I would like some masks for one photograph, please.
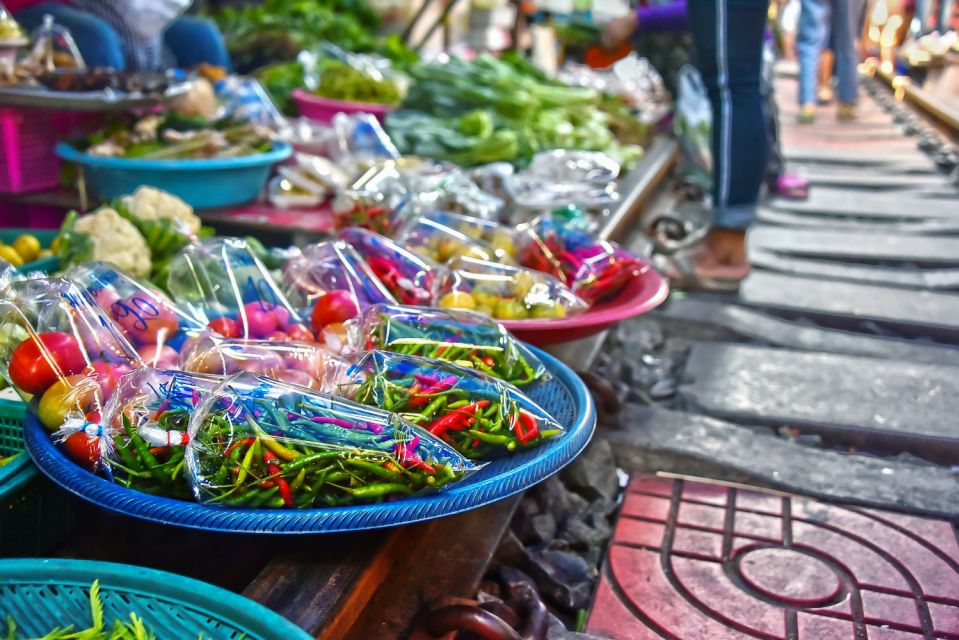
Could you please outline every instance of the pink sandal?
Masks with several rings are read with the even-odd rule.
[[[810,183],[807,179],[795,174],[785,173],[777,178],[773,186],[774,194],[780,197],[792,200],[806,200],[809,196]]]

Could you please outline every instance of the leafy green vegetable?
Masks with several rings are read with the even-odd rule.
[[[319,84],[315,93],[320,96],[332,99],[345,101],[392,105],[398,104],[401,99],[400,91],[395,81],[389,78],[376,78],[339,60],[327,60],[321,63],[319,70],[320,77]]]

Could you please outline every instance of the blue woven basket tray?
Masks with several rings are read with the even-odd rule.
[[[41,637],[56,627],[74,626],[74,630],[87,628],[91,625],[89,591],[93,580],[99,580],[105,619],[108,629],[115,618],[129,622],[129,613],[135,613],[156,635],[158,640],[195,640],[202,634],[203,640],[308,640],[312,637],[297,626],[252,600],[206,583],[165,572],[127,565],[83,560],[49,559],[0,560],[0,628],[6,630],[5,616],[10,614],[17,624],[19,637]]]
[[[25,431],[27,449],[39,468],[60,486],[95,504],[128,515],[163,523],[211,531],[274,534],[328,533],[388,527],[446,516],[477,508],[523,491],[555,473],[571,461],[585,448],[595,430],[596,418],[591,395],[577,375],[557,359],[532,347],[552,375],[552,380],[527,387],[523,390],[567,429],[566,433],[534,449],[492,462],[462,482],[437,493],[385,503],[347,507],[294,510],[224,508],[153,496],[116,485],[77,466],[52,442],[49,434],[32,414],[28,415]]]

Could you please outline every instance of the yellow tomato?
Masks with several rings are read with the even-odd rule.
[[[0,259],[5,260],[14,266],[19,267],[23,266],[24,261],[17,251],[13,247],[4,244],[0,244]]]
[[[503,299],[496,305],[494,317],[501,319],[522,319],[527,317],[527,309],[523,304],[514,300]]]
[[[95,378],[82,374],[75,374],[58,380],[43,393],[38,406],[37,415],[43,425],[51,431],[59,429],[63,424],[68,413],[77,411],[85,414],[93,404],[99,403],[102,397],[101,389]]]
[[[40,241],[34,236],[29,234],[25,234],[20,236],[13,242],[12,246],[22,258],[24,262],[30,262],[36,260],[41,250],[41,246]]]
[[[549,318],[562,318],[566,316],[566,309],[561,304],[555,303],[550,304],[540,304],[534,305],[530,311],[531,317],[544,319]]]
[[[439,300],[437,305],[441,308],[449,308],[473,310],[477,307],[476,302],[470,293],[463,291],[453,291],[443,295]]]

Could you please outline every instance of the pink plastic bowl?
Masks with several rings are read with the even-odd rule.
[[[618,322],[653,310],[668,298],[669,288],[665,279],[653,267],[647,266],[644,272],[629,282],[613,297],[600,301],[583,314],[556,319],[502,320],[498,321],[521,340],[539,346],[572,341],[590,336],[609,328]]]
[[[292,93],[292,97],[296,104],[301,115],[310,119],[323,123],[331,123],[335,115],[342,112],[347,114],[360,113],[369,113],[382,122],[393,107],[380,104],[353,102],[335,100],[319,97],[308,93],[300,89],[295,89]]]

